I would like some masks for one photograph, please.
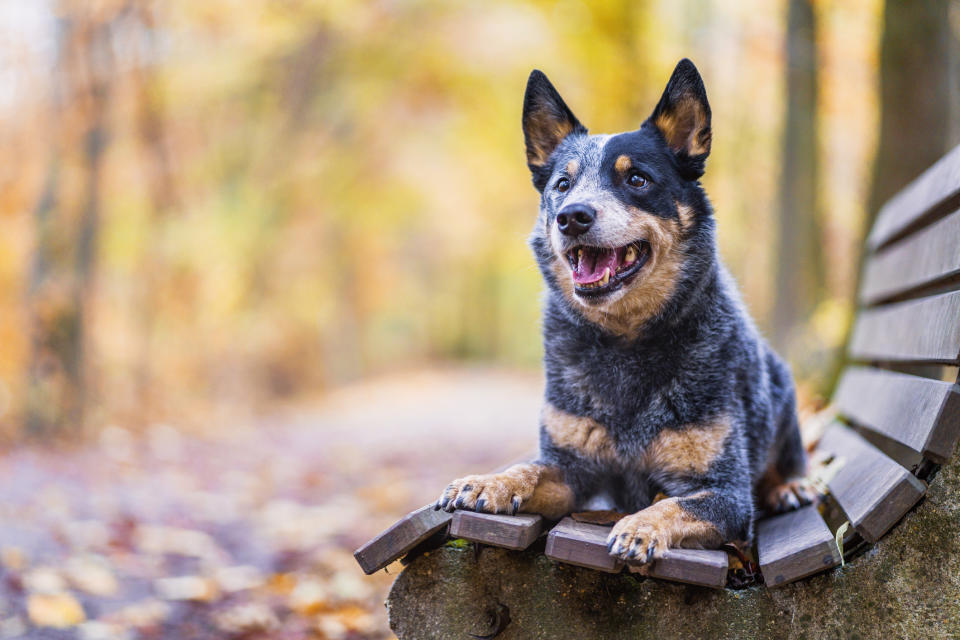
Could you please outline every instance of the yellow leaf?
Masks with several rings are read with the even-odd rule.
[[[35,625],[62,628],[73,626],[85,621],[86,617],[83,609],[79,602],[69,593],[59,593],[57,594],[33,594],[29,596],[27,604],[29,618]]]
[[[850,526],[850,521],[845,521],[837,530],[835,534],[835,540],[841,559],[841,566],[845,566],[843,542],[843,538]]]

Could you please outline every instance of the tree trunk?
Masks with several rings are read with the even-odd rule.
[[[92,378],[86,357],[99,236],[101,201],[101,169],[107,137],[106,113],[111,86],[112,65],[108,26],[81,10],[73,13],[65,4],[57,31],[58,60],[53,79],[51,162],[44,190],[35,208],[36,244],[28,288],[27,305],[32,335],[25,412],[26,432],[38,437],[82,430]],[[75,210],[61,192],[63,185],[59,175],[69,170],[80,176],[80,204]],[[80,126],[79,134],[69,126]]]
[[[165,259],[162,239],[164,224],[176,201],[175,183],[167,141],[165,109],[155,69],[157,50],[153,4],[142,0],[132,5],[133,28],[144,44],[145,54],[133,65],[131,76],[136,98],[135,122],[144,157],[143,164],[151,206],[147,222],[148,233],[137,277],[141,285],[134,297],[137,318],[138,344],[134,375],[137,410],[134,419],[146,421],[154,418],[159,399],[154,390],[157,386],[154,377],[156,319],[159,312],[159,296]]]
[[[957,78],[949,72],[956,66],[956,44],[949,18],[950,3],[942,0],[918,0],[914,2],[886,1],[880,59],[881,127],[864,230],[864,235],[870,228],[881,205],[895,193],[937,160],[958,141],[950,139],[958,123],[958,115],[951,111],[951,98],[955,98]]]
[[[786,109],[783,139],[782,172],[779,191],[779,217],[776,289],[773,313],[773,342],[778,349],[789,353],[793,334],[813,310],[822,291],[823,273],[817,207],[818,172],[817,151],[817,59],[815,17],[811,0],[789,0],[788,7],[786,47]]]

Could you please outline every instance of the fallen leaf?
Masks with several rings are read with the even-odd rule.
[[[58,594],[66,590],[67,584],[60,572],[50,567],[37,567],[23,575],[23,585],[28,591],[36,593],[54,594]]]
[[[12,546],[3,546],[0,550],[0,561],[6,569],[13,571],[21,571],[27,567],[27,560],[23,550],[18,547]]]
[[[221,631],[234,635],[240,635],[260,631],[272,631],[280,627],[280,622],[271,608],[262,603],[247,603],[236,605],[218,613],[214,617],[214,623]]]
[[[76,625],[84,621],[86,616],[80,603],[70,593],[35,593],[29,596],[27,603],[28,616],[33,624],[37,626],[64,628]]]
[[[118,625],[99,621],[90,621],[82,624],[78,627],[80,640],[131,640],[133,636],[129,630],[123,628]]]
[[[150,525],[142,525],[136,528],[135,543],[140,552],[159,555],[166,554],[174,554],[205,559],[214,563],[222,563],[226,558],[225,553],[211,536],[203,531],[173,527]]]
[[[289,604],[292,609],[302,614],[308,614],[315,613],[324,607],[327,603],[330,597],[329,591],[324,583],[315,578],[301,578],[297,583],[290,595],[289,600]]]
[[[104,597],[114,595],[118,590],[118,581],[104,559],[93,556],[83,556],[69,559],[66,564],[65,573],[72,586],[89,594]]]
[[[5,639],[21,638],[26,636],[27,630],[27,626],[20,616],[14,616],[0,621],[0,638]]]
[[[244,590],[256,588],[264,584],[265,580],[264,576],[256,567],[247,565],[237,565],[239,566],[222,567],[217,569],[214,573],[214,577],[220,589],[227,593],[232,593]]]
[[[212,580],[198,576],[182,576],[178,577],[160,578],[154,581],[154,588],[158,596],[166,600],[181,601],[199,601],[208,602],[215,599],[220,595],[216,584]]]
[[[109,616],[109,621],[118,624],[142,629],[156,626],[163,622],[170,614],[172,608],[167,603],[156,599],[148,599],[127,606],[115,612]]]

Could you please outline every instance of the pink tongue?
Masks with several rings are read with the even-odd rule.
[[[576,270],[573,273],[573,279],[578,284],[589,284],[600,280],[604,275],[606,269],[609,268],[612,276],[615,272],[618,265],[617,250],[613,249],[607,249],[597,253],[593,253],[585,250]]]

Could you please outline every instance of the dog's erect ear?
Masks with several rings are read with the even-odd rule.
[[[662,133],[668,145],[677,158],[681,171],[685,178],[693,180],[703,176],[705,161],[710,152],[712,136],[711,125],[711,113],[702,79],[694,64],[688,59],[683,59],[677,65],[656,108],[648,121]]]
[[[533,181],[538,190],[542,191],[549,177],[548,160],[555,149],[567,136],[574,133],[584,134],[588,131],[576,118],[546,76],[537,69],[530,73],[525,93],[523,108],[523,127],[528,165],[533,175]]]

